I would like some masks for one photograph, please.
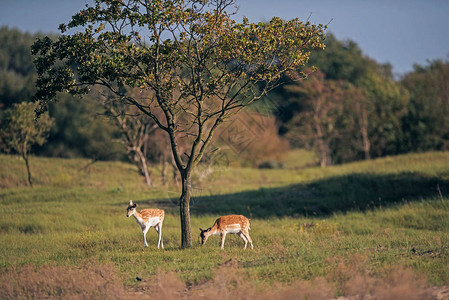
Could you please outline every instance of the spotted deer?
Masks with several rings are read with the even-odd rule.
[[[133,203],[130,199],[129,204],[127,211],[127,217],[134,216],[137,222],[142,229],[144,244],[145,247],[148,247],[148,244],[146,240],[146,235],[148,231],[153,226],[158,234],[158,249],[160,246],[164,248],[162,237],[162,226],[164,219],[165,214],[164,210],[156,209],[144,209],[139,212],[136,209],[137,204]]]
[[[200,228],[201,232],[200,236],[201,238],[202,245],[204,245],[209,237],[209,236],[219,234],[221,235],[221,249],[224,249],[224,245],[226,234],[236,234],[244,240],[245,244],[243,249],[246,249],[248,241],[253,249],[253,245],[251,237],[249,236],[250,224],[249,219],[242,215],[226,215],[228,216],[223,216],[217,219],[212,227],[204,230]]]

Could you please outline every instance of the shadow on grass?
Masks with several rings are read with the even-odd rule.
[[[440,191],[446,197],[449,193],[449,181],[414,173],[403,173],[391,175],[353,174],[319,180],[306,184],[298,184],[277,188],[262,188],[255,190],[223,195],[192,197],[191,206],[191,215],[214,215],[241,214],[251,217],[281,217],[285,216],[324,217],[337,212],[362,211],[378,208],[384,208],[396,204],[416,201],[439,196]],[[165,209],[171,213],[178,213],[178,209],[173,203],[177,203],[176,199],[160,199],[147,204]]]

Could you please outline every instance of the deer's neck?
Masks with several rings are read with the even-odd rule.
[[[137,223],[142,224],[143,224],[144,221],[141,214],[137,211],[135,211],[133,215],[137,222]]]
[[[215,225],[211,227],[208,232],[209,232],[209,235],[215,235],[219,233],[220,233],[219,229],[217,225],[218,224],[213,224]]]

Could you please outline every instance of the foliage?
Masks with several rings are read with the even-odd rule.
[[[401,82],[410,92],[410,105],[407,113],[403,118],[403,122],[404,138],[403,143],[404,151],[411,148],[420,151],[425,151],[429,149],[448,150],[449,148],[449,61],[439,60],[430,62],[427,66],[422,66],[416,65],[415,70],[404,77]]]
[[[34,73],[33,59],[30,55],[30,48],[33,42],[37,37],[37,35],[32,35],[27,33],[23,33],[16,29],[10,29],[4,26],[0,28],[1,47],[0,54],[0,71],[10,71],[23,76],[27,76]]]
[[[124,156],[123,151],[114,140],[117,135],[113,126],[98,116],[101,110],[92,103],[79,101],[72,96],[64,95],[58,95],[58,101],[50,105],[49,112],[55,123],[50,132],[47,142],[41,147],[31,149],[35,154],[58,157],[89,157],[94,160],[103,159],[118,159]],[[30,47],[40,35],[33,35],[5,27],[0,27],[0,122],[5,122],[5,110],[11,107],[16,103],[29,102],[36,91],[35,84],[37,77],[36,69],[34,67]]]
[[[55,125],[50,132],[49,141],[44,148],[37,152],[38,154],[53,157],[71,158],[82,157],[89,158],[94,161],[101,160],[107,160],[122,159],[125,154],[123,147],[117,141],[119,134],[117,129],[114,124],[103,117],[104,111],[102,107],[93,101],[84,101],[68,95],[59,95],[57,102],[50,104],[48,112],[55,120]]]
[[[15,103],[25,101],[29,101],[35,92],[34,83],[36,79],[35,70],[33,64],[33,60],[30,54],[30,47],[37,36],[23,33],[16,29],[10,29],[7,27],[0,27],[0,108],[6,109],[10,107]]]
[[[363,55],[356,43],[351,41],[340,42],[330,33],[326,43],[326,51],[312,51],[310,61],[318,67],[322,75],[313,85],[309,82],[292,82],[277,90],[278,95],[275,99],[281,109],[278,117],[282,122],[280,132],[286,136],[294,146],[305,146],[314,147],[321,158],[321,165],[325,165],[402,153],[404,149],[402,143],[404,134],[402,124],[403,118],[407,113],[409,102],[408,92],[398,83],[393,80],[390,66],[378,64],[369,58]],[[314,123],[312,116],[317,118]],[[413,151],[410,147],[406,152]]]
[[[322,167],[332,164],[331,151],[331,142],[338,134],[338,129],[336,125],[338,119],[342,114],[343,92],[343,87],[339,82],[327,80],[325,82],[325,75],[320,71],[313,75],[310,79],[300,84],[287,85],[285,89],[293,95],[297,95],[299,99],[293,98],[289,101],[298,101],[302,107],[301,112],[292,118],[288,124],[290,129],[288,135],[291,140],[299,140],[301,146],[309,146],[314,147],[320,158],[320,163]]]
[[[8,152],[12,150],[20,154],[25,161],[28,174],[28,183],[32,186],[31,172],[29,166],[29,154],[32,146],[36,144],[40,146],[46,142],[48,133],[53,125],[53,120],[49,117],[48,113],[43,115],[39,120],[35,120],[35,112],[38,108],[38,103],[31,103],[23,102],[19,104],[16,104],[6,112],[5,122],[0,130],[0,145]]]
[[[329,80],[343,80],[354,84],[364,77],[367,72],[380,67],[383,71],[383,73],[389,74],[388,70],[388,66],[382,66],[373,60],[363,54],[357,43],[351,40],[339,40],[331,33],[326,34],[326,51],[312,51],[309,62],[310,64],[315,66],[323,72]]]
[[[42,145],[46,140],[48,132],[53,123],[48,114],[39,119],[36,119],[34,113],[38,107],[37,103],[29,103],[23,102],[15,105],[5,113],[7,114],[2,132],[2,145],[9,150],[13,150],[22,155],[24,153],[29,153],[31,146],[35,144]]]
[[[372,157],[380,157],[388,155],[393,155],[401,152],[400,145],[403,134],[401,122],[403,117],[407,111],[409,98],[406,90],[402,88],[399,84],[383,76],[380,73],[370,72],[360,79],[359,87],[363,89],[367,104],[368,133],[371,143],[371,153]]]
[[[408,92],[401,85],[385,76],[379,71],[372,70],[361,77],[355,85],[349,84],[344,95],[344,108],[339,120],[335,125],[340,134],[336,139],[332,141],[332,155],[336,163],[364,159],[368,159],[390,155],[394,155],[402,152],[401,142],[404,133],[402,123],[402,119],[407,113],[409,102]]]

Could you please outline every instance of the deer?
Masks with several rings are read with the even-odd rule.
[[[162,237],[162,226],[164,219],[165,215],[165,211],[160,209],[144,209],[139,212],[136,209],[137,204],[133,203],[130,199],[129,204],[127,211],[127,217],[134,216],[134,217],[141,228],[142,229],[144,245],[146,247],[148,247],[148,244],[146,240],[146,235],[148,231],[151,227],[155,227],[154,228],[158,234],[158,250],[160,246],[164,249]]]
[[[250,220],[242,215],[228,215],[226,216],[222,216],[217,219],[212,227],[205,229],[199,228],[201,232],[200,236],[202,245],[204,245],[209,237],[213,235],[220,234],[221,236],[221,249],[225,249],[224,248],[225,239],[227,234],[236,234],[245,241],[244,249],[248,248],[247,247],[247,243],[249,242],[253,250],[253,245],[251,237],[249,236],[250,224]]]

